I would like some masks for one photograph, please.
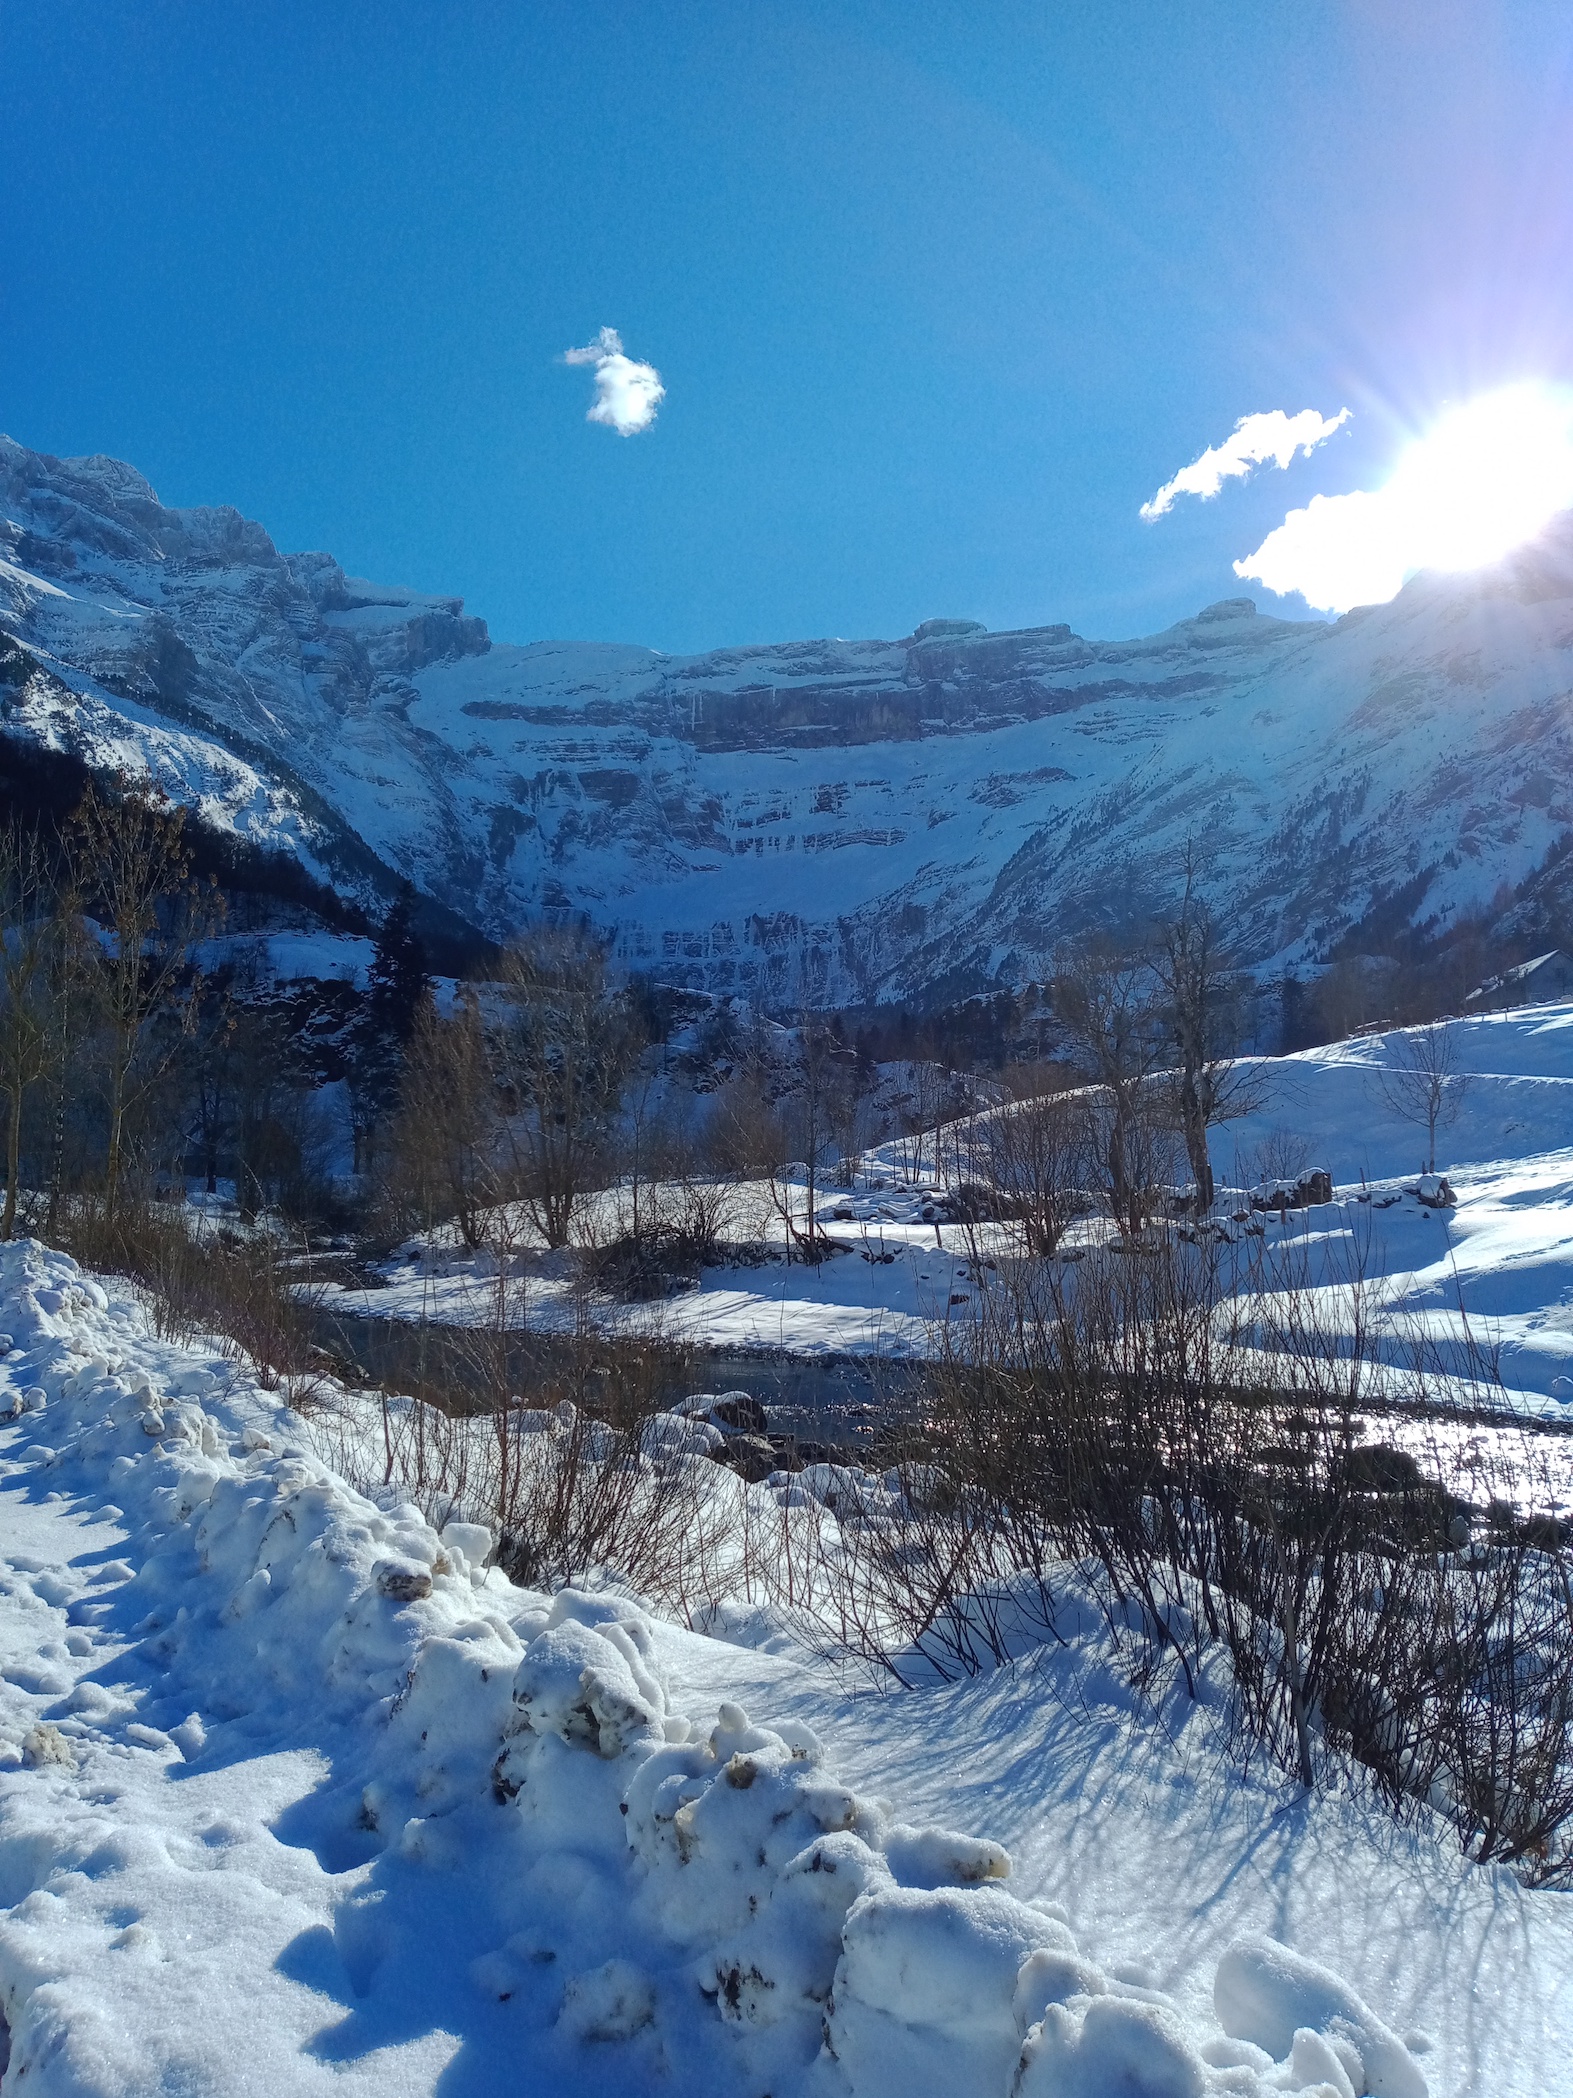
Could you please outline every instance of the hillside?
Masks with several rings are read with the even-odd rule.
[[[1238,901],[1250,960],[1313,957],[1358,922],[1443,922],[1531,876],[1573,820],[1573,520],[1492,572],[1414,579],[1392,603],[1325,624],[1274,619],[1229,599],[1158,635],[1127,642],[1088,642],[1061,625],[993,635],[966,621],[931,621],[905,640],[799,642],[680,658],[633,646],[549,642],[498,647],[461,602],[349,578],[328,554],[280,554],[262,528],[229,509],[167,510],[134,469],[103,458],[60,461],[0,439],[0,675],[0,727],[96,764],[152,773],[214,822],[299,858],[363,902],[385,897],[398,876],[493,936],[541,909],[579,911],[616,936],[620,958],[674,980],[791,1005],[955,996],[1029,971],[1053,938],[1158,904],[1188,837],[1210,854],[1211,879]]]

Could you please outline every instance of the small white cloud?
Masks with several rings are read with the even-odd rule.
[[[1233,564],[1237,575],[1281,595],[1298,593],[1315,609],[1337,612],[1391,600],[1409,576],[1422,569],[1464,571],[1488,565],[1537,536],[1557,513],[1573,507],[1573,393],[1527,381],[1455,407],[1403,454],[1383,487],[1312,499],[1307,507],[1291,511],[1253,554]]]
[[[1281,469],[1287,469],[1297,452],[1306,455],[1343,425],[1351,412],[1346,408],[1330,419],[1309,408],[1291,416],[1280,409],[1241,417],[1229,439],[1209,449],[1165,484],[1139,512],[1144,520],[1152,521],[1164,515],[1180,495],[1191,494],[1205,501],[1217,495],[1225,479],[1247,476],[1254,467],[1272,461]]]
[[[587,365],[594,368],[596,394],[586,419],[610,427],[623,436],[635,435],[651,426],[666,391],[654,366],[627,357],[618,331],[604,326],[593,343],[565,352],[563,362],[569,365]]]

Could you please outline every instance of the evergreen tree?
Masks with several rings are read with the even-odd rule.
[[[416,894],[410,882],[404,881],[379,933],[368,975],[368,1004],[378,1027],[402,1045],[409,1038],[417,1008],[431,982],[423,946],[414,928]]]

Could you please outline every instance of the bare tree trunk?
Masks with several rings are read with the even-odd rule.
[[[1206,1123],[1193,1069],[1188,1064],[1182,1074],[1180,1093],[1180,1117],[1188,1161],[1197,1192],[1197,1215],[1206,1216],[1212,1208],[1215,1197],[1215,1181],[1210,1159]]]
[[[122,1045],[117,1041],[112,1065],[109,1127],[105,1182],[106,1211],[112,1216],[116,1210],[121,1179],[127,1072],[130,1060],[123,1052]]]
[[[1122,1107],[1117,1103],[1112,1111],[1106,1157],[1110,1189],[1111,1208],[1121,1231],[1133,1233],[1136,1228],[1134,1198],[1127,1168],[1127,1118]]]
[[[20,1149],[23,1099],[21,1090],[18,1086],[12,1093],[9,1104],[7,1163],[7,1184],[3,1215],[0,1215],[0,1238],[9,1241],[14,1235],[20,1167]]]

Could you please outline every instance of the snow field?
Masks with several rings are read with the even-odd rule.
[[[340,2088],[712,2091],[1087,2094],[1425,2093],[1413,2051],[1328,1968],[1254,1932],[1217,1962],[1212,2014],[1089,1958],[1064,1907],[1016,1898],[1002,1845],[900,1820],[892,1803],[840,1781],[816,1733],[791,1711],[758,1726],[732,1698],[699,1707],[690,1687],[715,1647],[615,1593],[517,1591],[482,1566],[491,1540],[471,1522],[435,1529],[395,1492],[363,1495],[309,1453],[294,1416],[223,1360],[156,1341],[129,1293],[110,1294],[65,1257],[27,1242],[1,1249],[4,1554],[0,1623],[0,1997],[11,2048],[6,2083],[49,2094]],[[695,1455],[706,1424],[672,1423]]]

